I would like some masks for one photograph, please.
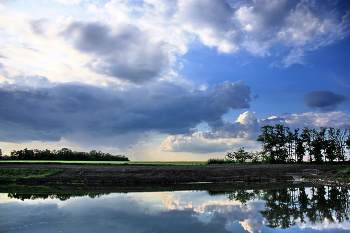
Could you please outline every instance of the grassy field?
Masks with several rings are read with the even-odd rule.
[[[62,170],[54,169],[56,170],[48,169],[37,169],[31,170],[33,169],[17,168],[0,168],[0,179],[1,177],[12,178],[41,178],[52,175],[62,172]]]
[[[48,164],[77,164],[75,165],[83,164],[98,165],[102,165],[106,164],[107,165],[142,165],[163,166],[168,166],[189,165],[207,165],[206,161],[166,161],[168,162],[160,161],[54,161],[42,160],[44,161],[38,160],[2,160],[0,163],[9,163],[30,164],[43,164],[41,163]]]

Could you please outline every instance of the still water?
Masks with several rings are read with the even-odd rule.
[[[350,232],[349,212],[349,190],[344,188],[323,186],[319,187],[260,190],[206,191],[145,192],[136,193],[62,194],[34,194],[4,193],[0,194],[0,232],[101,232],[141,233],[162,232],[232,232],[236,233],[251,232],[315,232],[319,233],[328,232],[336,233],[343,232]]]

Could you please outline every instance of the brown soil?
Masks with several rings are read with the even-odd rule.
[[[218,183],[239,181],[252,182],[284,181],[293,180],[290,173],[299,173],[304,169],[317,169],[323,172],[344,168],[342,165],[327,165],[305,164],[267,164],[245,165],[207,165],[185,166],[154,166],[132,165],[74,165],[52,164],[0,164],[0,168],[17,168],[40,169],[58,169],[63,170],[61,173],[44,178],[39,178],[17,179],[17,184],[39,184],[43,185],[56,184],[73,184],[96,185],[136,184],[176,184],[194,182],[213,182]]]

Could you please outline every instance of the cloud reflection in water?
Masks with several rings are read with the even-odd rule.
[[[0,232],[114,232],[199,232],[248,232],[252,233],[259,232],[287,232],[295,230],[303,232],[342,232],[350,230],[350,224],[348,220],[339,221],[335,216],[333,223],[325,218],[322,223],[314,223],[309,220],[313,218],[308,211],[304,216],[304,222],[299,219],[291,220],[287,228],[283,230],[283,224],[272,229],[265,225],[280,224],[280,219],[271,218],[269,210],[274,203],[285,204],[278,196],[282,197],[283,191],[270,191],[255,192],[257,196],[242,204],[239,200],[239,192],[213,193],[202,191],[183,191],[181,192],[129,193],[125,194],[113,193],[91,198],[87,196],[69,198],[64,201],[57,199],[35,199],[31,197],[21,200],[8,198],[6,194],[0,194]],[[314,197],[305,200],[309,205],[313,205],[310,200],[316,201],[316,193],[322,193],[322,189],[298,189],[298,193],[309,195],[314,192]],[[337,210],[331,209],[337,213],[346,212],[344,216],[348,213],[348,209]],[[331,194],[335,190],[324,188]],[[348,191],[340,190],[348,197]],[[278,209],[274,212],[278,218]],[[331,200],[327,195],[324,200]],[[302,206],[300,200],[294,199]],[[270,199],[274,194],[276,199]],[[293,194],[295,191],[288,190]]]

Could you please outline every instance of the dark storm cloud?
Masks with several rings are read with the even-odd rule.
[[[142,31],[136,27],[124,24],[120,24],[113,28],[98,22],[92,23],[86,23],[74,22],[67,27],[61,34],[69,41],[71,41],[76,49],[84,53],[90,54],[92,57],[91,61],[87,64],[93,71],[99,73],[136,83],[142,82],[157,77],[170,66],[170,56],[165,43],[161,41],[157,41],[146,32]]]
[[[345,96],[341,94],[337,94],[327,90],[320,90],[316,91],[313,91],[309,92],[305,95],[305,99],[308,107],[319,109],[323,111],[331,111],[336,109],[338,105],[346,100]]]
[[[165,82],[159,82],[155,84],[145,85],[141,88],[133,87],[123,91],[77,83],[68,83],[46,88],[32,88],[9,85],[3,85],[0,89],[0,124],[4,132],[9,127],[14,130],[1,133],[0,140],[5,141],[39,140],[43,141],[52,140],[59,140],[62,136],[74,133],[82,133],[102,137],[108,137],[133,132],[153,131],[170,134],[184,134],[188,133],[201,122],[207,122],[211,124],[221,120],[223,114],[227,113],[231,109],[249,108],[251,89],[242,80],[234,83],[228,82],[214,85],[211,91],[205,92],[197,90],[191,92],[179,86]]]

